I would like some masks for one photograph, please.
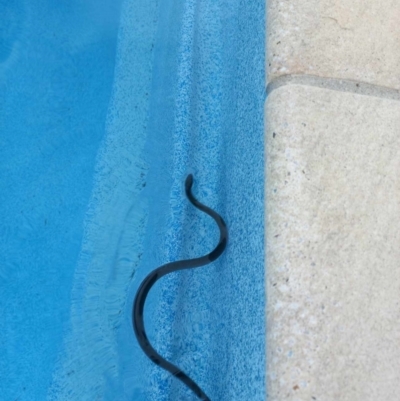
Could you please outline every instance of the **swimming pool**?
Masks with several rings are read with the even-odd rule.
[[[166,262],[203,255],[213,248],[219,236],[212,220],[191,208],[184,194],[184,179],[188,173],[194,173],[196,196],[223,216],[229,228],[230,240],[226,252],[212,265],[168,275],[151,292],[146,308],[146,323],[150,338],[160,353],[189,373],[213,400],[265,400],[264,236],[263,215],[264,201],[263,110],[265,89],[264,72],[264,2],[172,0],[76,1],[58,4],[37,0],[7,3],[7,21],[12,28],[4,30],[0,58],[2,157],[0,187],[2,227],[0,246],[5,257],[0,270],[5,356],[0,359],[1,376],[10,379],[0,389],[6,400],[176,400],[196,399],[184,386],[149,361],[139,347],[133,334],[131,319],[132,302],[138,286],[148,272]]]

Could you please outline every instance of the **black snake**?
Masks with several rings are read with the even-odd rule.
[[[147,337],[144,325],[144,318],[143,314],[145,301],[148,294],[155,282],[165,275],[172,272],[184,269],[193,268],[209,264],[218,258],[224,252],[228,239],[228,233],[226,225],[221,216],[213,210],[199,202],[193,195],[191,191],[193,183],[193,174],[187,176],[185,183],[185,189],[186,195],[191,203],[197,208],[212,217],[218,225],[220,232],[220,238],[218,244],[213,251],[204,256],[192,259],[178,261],[165,264],[159,267],[147,275],[141,284],[136,294],[133,309],[133,328],[139,344],[144,352],[155,364],[168,371],[174,376],[180,380],[195,393],[200,400],[207,401],[211,400],[200,387],[184,372],[179,368],[166,360],[152,347]]]

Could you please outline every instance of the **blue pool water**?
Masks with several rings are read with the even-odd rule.
[[[0,0],[0,15],[5,15],[0,28],[0,248],[2,259],[0,266],[0,378],[0,392],[4,400],[139,400],[195,400],[193,393],[145,358],[133,334],[131,319],[132,300],[144,275],[165,262],[202,255],[212,249],[218,239],[218,230],[212,220],[192,207],[184,196],[183,185],[187,173],[195,174],[194,195],[225,217],[231,238],[225,253],[212,265],[168,275],[151,292],[145,311],[149,336],[157,350],[188,373],[215,400],[265,400],[265,367],[263,182],[264,24],[264,1],[136,0],[77,0],[57,2],[48,0]]]

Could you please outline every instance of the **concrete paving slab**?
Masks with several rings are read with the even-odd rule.
[[[283,75],[300,74],[354,80],[392,88],[400,89],[400,53],[399,49],[400,37],[400,2],[396,0],[302,0],[295,1],[269,0],[267,4],[267,71],[269,82]]]
[[[309,400],[338,401],[398,401],[400,392],[400,117],[400,101],[290,84],[274,90],[266,101],[266,212],[267,351],[268,401],[304,401]]]

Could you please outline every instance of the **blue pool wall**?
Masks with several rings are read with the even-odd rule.
[[[120,13],[120,2],[107,0],[52,2],[41,0],[0,0],[0,7],[0,278],[0,400],[45,400],[53,382],[54,370],[64,346],[64,336],[69,327],[72,285],[83,239],[83,227],[86,211],[91,197],[94,169],[99,146],[105,134],[105,125],[113,83]]]
[[[187,172],[195,175],[195,192],[199,198],[220,212],[226,220],[230,231],[230,242],[226,254],[212,266],[173,275],[160,284],[147,308],[148,324],[154,331],[152,339],[157,349],[193,376],[214,400],[265,399],[264,242],[263,112],[264,102],[264,6],[262,2],[248,4],[244,2],[205,3],[187,2],[164,2],[159,11],[160,18],[154,48],[153,75],[145,152],[150,167],[145,191],[154,202],[149,202],[148,228],[143,262],[132,285],[133,293],[149,270],[165,262],[205,254],[217,242],[218,234],[214,223],[191,208],[184,195],[183,184]],[[142,366],[148,366],[150,380],[147,386],[136,385],[136,398],[153,400],[190,399],[190,395],[180,383],[150,363],[136,347],[136,354]],[[144,381],[139,376],[137,384]]]
[[[125,0],[120,8],[102,0],[108,15],[119,15],[97,39],[77,52],[56,50],[67,39],[55,36],[46,19],[56,18],[60,26],[66,10],[40,2],[24,11],[31,23],[24,32],[38,32],[37,42],[49,37],[41,52],[25,54],[26,62],[38,57],[30,72],[18,57],[14,62],[25,69],[7,77],[8,92],[14,92],[19,77],[26,75],[30,94],[6,100],[14,120],[3,119],[11,146],[5,149],[9,167],[15,178],[28,173],[29,168],[38,175],[25,178],[18,189],[4,197],[7,217],[18,215],[11,205],[15,199],[29,209],[30,226],[11,220],[5,248],[10,254],[9,260],[19,269],[13,287],[7,288],[7,342],[9,352],[1,367],[5,371],[14,360],[11,385],[4,389],[9,398],[63,400],[191,400],[196,398],[181,383],[151,363],[141,351],[133,334],[131,316],[133,296],[146,273],[166,262],[203,255],[213,248],[219,236],[215,224],[189,204],[182,188],[187,173],[195,174],[194,194],[202,201],[219,212],[228,224],[230,239],[226,253],[212,265],[169,275],[155,286],[146,305],[146,326],[155,348],[192,376],[213,400],[265,400],[264,186],[264,142],[263,138],[265,7],[264,1],[185,1]],[[49,58],[54,64],[55,91],[35,97],[49,72]],[[58,225],[41,240],[37,232],[45,233],[38,217],[57,216]],[[69,4],[70,19],[81,18],[81,2]],[[34,99],[37,108],[29,122],[19,117],[31,112],[24,103]],[[40,145],[51,150],[51,154],[30,151]],[[30,184],[37,198],[24,199]],[[11,179],[1,183],[7,190],[15,184]],[[24,294],[34,295],[39,287],[36,304]],[[21,250],[29,241],[31,251],[21,255]],[[26,146],[24,132],[29,132],[30,147]],[[57,102],[74,106],[52,108]],[[57,128],[50,132],[43,119]],[[6,264],[4,274],[15,274]],[[80,31],[67,33],[76,40]],[[31,364],[42,367],[32,373]],[[19,118],[20,132],[13,128]],[[90,46],[100,52],[95,57]]]

